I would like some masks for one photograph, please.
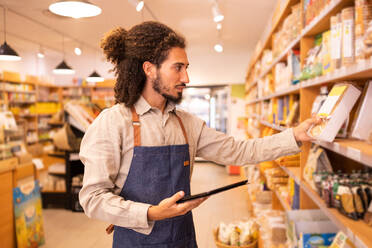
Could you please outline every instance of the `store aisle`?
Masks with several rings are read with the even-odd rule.
[[[106,223],[90,219],[81,213],[75,213],[70,211],[57,209],[44,209],[44,223],[46,239],[46,244],[43,248],[63,248],[67,247],[74,248],[96,248],[111,247],[112,241],[112,236],[105,233]],[[221,222],[229,222],[242,219],[248,217],[248,200],[246,191],[246,187],[240,187],[211,197],[198,208],[193,211],[198,243],[200,248],[208,248],[215,247],[212,232],[213,228]],[[219,166],[209,163],[196,163],[193,174],[191,186],[193,194],[198,193],[238,181],[242,178],[238,176],[228,176],[224,167]]]

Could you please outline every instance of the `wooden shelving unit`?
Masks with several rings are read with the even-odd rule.
[[[289,128],[268,122],[265,113],[261,112],[264,106],[269,102],[274,102],[278,99],[288,95],[297,95],[299,103],[299,121],[303,121],[311,116],[310,112],[312,104],[315,98],[319,93],[320,87],[325,85],[330,88],[334,83],[344,81],[358,81],[358,84],[362,86],[367,79],[372,79],[372,58],[355,62],[355,63],[349,66],[337,69],[330,73],[303,81],[259,98],[252,98],[260,87],[259,83],[269,74],[275,75],[275,65],[281,62],[285,62],[289,51],[295,48],[300,50],[300,57],[301,65],[304,65],[306,53],[312,47],[315,35],[330,29],[330,18],[335,15],[341,12],[342,9],[354,5],[354,0],[332,0],[309,24],[302,28],[300,35],[290,42],[282,52],[277,56],[273,58],[272,63],[254,74],[256,78],[249,76],[254,72],[255,64],[262,58],[264,49],[272,49],[272,36],[276,31],[290,11],[291,6],[292,6],[300,1],[286,1],[277,22],[272,27],[269,33],[269,37],[265,37],[261,43],[262,45],[250,62],[247,74],[246,93],[247,117],[256,119],[260,124],[260,133],[267,127],[277,131],[282,131]],[[302,172],[305,166],[312,142],[304,142],[300,156],[300,167],[281,167],[300,187],[300,209],[320,208],[336,225],[341,230],[347,235],[357,248],[372,247],[372,228],[367,225],[362,221],[354,221],[344,216],[335,209],[327,208],[323,200],[310,187],[302,178]],[[328,150],[344,157],[346,166],[356,162],[361,166],[365,166],[372,167],[372,145],[360,140],[346,139],[337,139],[333,142],[312,141],[316,144]],[[280,203],[285,211],[289,210],[283,201]],[[275,192],[276,198],[281,201],[279,194]]]

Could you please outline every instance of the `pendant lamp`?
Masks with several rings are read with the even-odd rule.
[[[104,80],[104,78],[99,75],[96,71],[93,71],[93,73],[89,75],[90,76],[86,78],[86,81],[90,83],[103,82]]]
[[[53,71],[53,73],[61,75],[71,75],[75,73],[75,72],[71,67],[67,65],[67,64],[64,60],[59,64],[58,64],[56,68]]]
[[[55,14],[68,17],[77,18],[91,17],[99,15],[102,11],[101,8],[87,1],[83,0],[63,0],[55,2],[50,5],[49,6],[49,10]]]
[[[0,47],[0,60],[7,61],[17,61],[21,60],[21,58],[16,51],[7,44],[6,39],[6,12],[5,8],[3,8],[4,12],[4,42]]]
[[[62,37],[62,43],[63,59],[61,63],[57,65],[57,66],[53,71],[54,74],[65,75],[71,75],[75,73],[75,71],[69,66],[67,64],[64,59],[65,55],[64,50],[64,37]]]

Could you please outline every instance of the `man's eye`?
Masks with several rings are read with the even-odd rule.
[[[182,67],[183,66],[176,66],[176,70],[179,71],[181,71]]]

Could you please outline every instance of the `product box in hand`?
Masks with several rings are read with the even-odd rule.
[[[355,119],[353,124],[352,129],[351,137],[363,140],[368,140],[368,136],[371,131],[372,133],[372,119],[370,115],[369,114],[372,108],[372,81],[369,81],[365,87],[366,87],[365,91],[363,93],[363,98],[358,108]]]
[[[322,122],[312,127],[308,132],[309,135],[317,139],[329,142],[332,142],[336,136],[339,130],[348,117],[350,112],[357,100],[361,93],[361,91],[353,85],[349,83],[341,83],[335,85],[330,92],[322,106],[318,111],[317,116],[321,118]]]

